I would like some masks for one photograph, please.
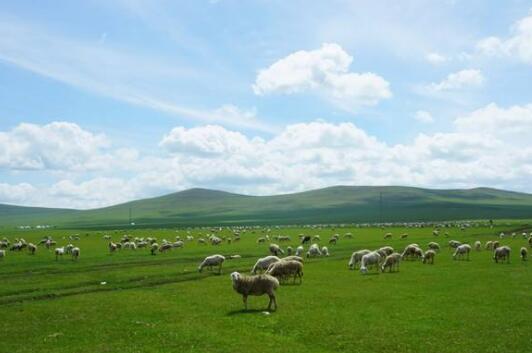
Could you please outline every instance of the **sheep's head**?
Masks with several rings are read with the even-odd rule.
[[[232,280],[233,283],[241,279],[242,275],[238,272],[234,272],[230,274],[230,276]]]

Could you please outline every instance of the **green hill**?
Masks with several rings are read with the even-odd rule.
[[[310,223],[443,220],[469,219],[532,218],[532,195],[528,194],[485,188],[479,188],[463,190],[440,190],[392,186],[375,187],[365,186],[337,186],[293,194],[269,196],[251,196],[204,189],[191,189],[159,197],[134,201],[101,209],[81,210],[51,209],[0,205],[0,225],[37,224],[51,224],[63,227],[118,227],[127,225],[131,214],[131,220],[138,226],[175,225],[252,224],[277,224]]]

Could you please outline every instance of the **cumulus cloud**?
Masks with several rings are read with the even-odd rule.
[[[418,135],[413,139],[400,144],[388,144],[350,122],[336,123],[317,121],[288,125],[282,131],[267,138],[254,137],[216,125],[208,125],[189,128],[175,127],[160,139],[161,154],[143,155],[129,149],[108,151],[110,161],[122,158],[128,160],[125,164],[116,163],[112,170],[103,166],[100,172],[87,173],[81,170],[69,170],[67,176],[58,176],[56,171],[47,175],[55,180],[46,186],[37,188],[30,183],[0,184],[0,202],[63,207],[89,208],[109,205],[133,199],[159,195],[191,187],[205,187],[254,194],[273,194],[299,191],[339,184],[356,185],[410,185],[430,187],[459,187],[488,186],[528,190],[532,176],[532,149],[527,132],[532,130],[532,105],[505,107],[491,104],[455,118],[451,131]],[[45,170],[34,170],[26,173],[50,173]]]
[[[319,49],[308,51],[301,50],[291,54],[277,61],[267,68],[260,70],[252,87],[255,94],[264,95],[273,93],[290,94],[313,91],[323,95],[328,99],[345,108],[352,108],[365,105],[369,106],[376,105],[379,101],[391,97],[390,85],[384,78],[371,72],[361,73],[350,72],[349,67],[354,59],[340,45],[333,43],[325,43]]]
[[[103,152],[110,144],[107,138],[102,134],[96,134],[84,130],[76,124],[67,122],[54,122],[46,125],[39,125],[23,123],[7,132],[0,132],[0,169],[32,169],[36,170],[43,169],[86,169],[87,165],[93,162],[94,158]]]
[[[429,123],[433,123],[434,121],[432,114],[429,112],[421,110],[420,110],[415,113],[414,118],[419,122],[428,124]]]
[[[479,70],[471,69],[466,69],[453,73],[449,74],[445,79],[438,83],[434,83],[430,84],[427,88],[433,91],[450,91],[482,86],[485,80],[484,76],[482,74]]]
[[[510,36],[506,38],[496,37],[494,36],[485,38],[479,41],[476,46],[477,51],[484,55],[493,56],[505,56],[514,57],[523,62],[528,64],[532,64],[532,15],[529,15],[513,24]]]

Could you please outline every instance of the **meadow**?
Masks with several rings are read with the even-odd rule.
[[[361,228],[354,227],[313,229],[297,227],[271,229],[270,235],[290,235],[293,241],[280,243],[281,247],[298,245],[298,234],[320,234],[322,245],[329,246],[330,256],[306,260],[302,285],[284,284],[277,290],[278,310],[269,314],[264,312],[268,297],[249,297],[249,311],[244,311],[241,296],[233,291],[229,274],[233,271],[248,273],[258,257],[268,256],[268,244],[256,244],[257,238],[266,234],[264,228],[243,232],[240,241],[216,246],[187,242],[183,248],[151,256],[148,249],[124,250],[110,255],[103,234],[110,234],[115,242],[125,233],[141,237],[153,236],[173,240],[176,235],[187,236],[185,229],[77,230],[26,230],[0,229],[0,238],[7,236],[12,242],[17,236],[36,243],[46,235],[52,235],[60,246],[68,244],[68,235],[79,234],[80,240],[71,242],[82,249],[80,259],[74,262],[67,256],[56,261],[53,251],[40,246],[36,254],[9,252],[0,263],[0,353],[44,352],[275,352],[279,351],[300,352],[532,352],[532,274],[527,263],[519,259],[519,248],[527,244],[520,232],[532,230],[523,221],[497,224],[494,228],[480,227],[443,229],[439,237],[432,236],[432,228],[375,227]],[[425,249],[429,241],[437,241],[442,248],[433,265],[425,265],[418,261],[402,261],[399,272],[361,275],[359,271],[348,271],[347,263],[353,250],[390,245],[400,252],[408,243],[418,243]],[[500,240],[513,249],[510,264],[494,264],[491,251],[472,251],[470,261],[453,261],[447,242],[452,239],[467,242],[495,240],[502,230],[506,233],[517,232],[517,237]],[[242,259],[225,260],[222,276],[209,272],[198,273],[197,267],[204,257],[216,253],[225,255],[240,254]],[[337,245],[326,244],[331,235],[337,233],[342,235]],[[196,237],[208,233],[205,229],[191,228],[190,233]],[[393,232],[392,240],[382,239],[386,232]],[[233,232],[224,228],[220,234],[229,236]],[[402,232],[410,233],[407,239],[398,239]],[[347,232],[354,234],[352,240],[342,236]]]

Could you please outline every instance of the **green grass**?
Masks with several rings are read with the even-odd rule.
[[[528,264],[518,260],[518,249],[526,243],[520,236],[501,241],[513,248],[511,264],[494,264],[488,251],[472,252],[470,261],[452,261],[450,251],[444,245],[450,238],[471,242],[493,240],[499,232],[529,227],[518,223],[499,225],[493,229],[476,227],[462,231],[451,228],[449,238],[438,237],[443,249],[432,266],[406,260],[398,273],[363,276],[346,268],[352,250],[390,245],[401,250],[407,243],[416,242],[423,246],[434,239],[430,229],[408,229],[409,239],[383,241],[383,233],[390,231],[396,236],[406,230],[402,228],[355,228],[313,230],[298,228],[272,229],[273,234],[291,234],[295,246],[298,233],[320,234],[323,243],[331,234],[353,232],[354,239],[341,239],[337,246],[330,246],[331,257],[306,261],[303,285],[283,285],[278,291],[278,311],[269,315],[263,315],[268,297],[249,297],[250,311],[244,313],[240,296],[233,292],[228,274],[233,270],[248,271],[257,258],[267,254],[267,245],[256,245],[256,239],[263,233],[244,233],[239,243],[225,244],[217,248],[192,242],[169,253],[150,256],[148,250],[124,251],[110,256],[101,232],[63,230],[2,232],[1,236],[22,236],[30,242],[50,233],[64,246],[63,236],[80,233],[81,258],[77,263],[65,258],[56,262],[52,253],[40,247],[36,256],[10,252],[0,263],[0,353],[39,352],[267,352],[278,351],[303,352],[528,352],[532,351],[532,275]],[[206,256],[214,253],[239,254],[244,258],[226,261],[223,276],[196,272],[196,266]],[[132,235],[174,239],[176,232],[169,229],[131,230]],[[109,232],[116,241],[122,233]],[[202,229],[193,229],[192,234],[205,233]]]
[[[530,219],[532,215],[532,195],[485,188],[478,188],[466,190],[439,190],[392,186],[375,187],[361,186],[339,186],[293,194],[269,196],[250,196],[203,189],[193,189],[159,197],[141,200],[99,209],[81,211],[77,210],[29,208],[0,205],[0,225],[24,225],[49,224],[64,228],[90,228],[95,229],[124,227],[128,226],[130,211],[137,227],[152,227],[162,225],[272,224],[345,223],[359,222],[398,221],[434,221],[464,219],[496,219],[507,218]]]

